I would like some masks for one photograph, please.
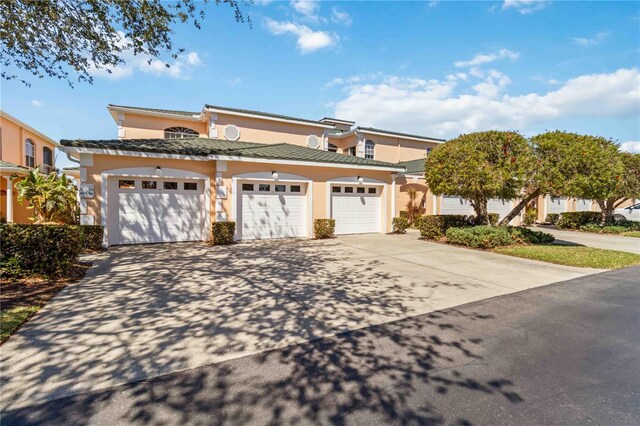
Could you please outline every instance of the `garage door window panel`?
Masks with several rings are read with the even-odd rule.
[[[270,192],[271,188],[270,190],[271,186],[268,184],[259,184],[259,188],[258,186],[259,192]]]
[[[275,185],[275,192],[286,192],[286,185]]]
[[[244,183],[243,185],[242,183],[242,190],[245,191],[254,191],[254,184],[248,184]]]
[[[290,188],[290,192],[295,193],[300,193],[301,191],[301,186],[299,185],[291,185]]]
[[[371,194],[376,194],[377,192],[377,188],[373,187],[369,187],[371,188],[368,188],[368,193]]]
[[[157,182],[155,181],[151,181],[143,180],[142,183],[142,189],[152,190],[156,190],[157,188]]]
[[[166,190],[177,190],[178,188],[178,182],[172,181],[167,181],[163,182],[163,188]]]
[[[363,187],[358,187],[357,189],[357,193],[360,194],[364,194],[365,192],[365,188]]]
[[[196,182],[185,182],[183,188],[188,191],[194,191],[198,189],[198,186]]]
[[[341,189],[343,188],[335,186],[333,187],[332,188],[332,192],[335,193],[341,193]]]
[[[343,192],[348,193],[352,193],[354,192],[354,188],[352,187],[344,187],[345,191]]]
[[[135,181],[133,180],[119,180],[118,185],[119,188],[122,189],[134,189],[135,187]]]

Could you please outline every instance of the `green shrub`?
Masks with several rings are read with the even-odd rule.
[[[413,222],[411,225],[411,227],[415,229],[420,230],[426,217],[425,215],[419,215],[415,217]]]
[[[535,223],[537,216],[537,210],[535,209],[530,209],[525,212],[525,213],[523,221],[523,225],[526,226],[531,226]]]
[[[557,223],[557,226],[562,229],[578,229],[582,226],[589,224],[598,224],[601,219],[601,212],[596,212],[585,211],[581,212],[565,212],[560,214],[560,218]]]
[[[448,242],[469,247],[485,249],[501,246],[512,245],[512,239],[509,230],[505,227],[496,227],[483,225],[473,227],[457,228],[453,227],[447,230],[446,235]]]
[[[392,220],[392,225],[393,233],[403,234],[406,233],[406,229],[410,228],[410,224],[408,219],[403,217],[394,217]]]
[[[48,276],[62,275],[69,272],[78,259],[79,254],[82,248],[81,232],[78,226],[60,225],[42,225],[2,224],[0,228],[0,275],[8,277],[17,277],[33,275]]]
[[[545,219],[546,224],[547,223],[549,223],[553,225],[557,224],[558,220],[560,219],[560,215],[556,213],[548,213]]]
[[[640,222],[635,221],[623,220],[619,220],[621,221],[616,221],[615,224],[617,226],[621,226],[625,227],[629,231],[631,231],[640,230]]]
[[[508,230],[511,236],[512,240],[512,244],[547,244],[552,243],[556,238],[551,234],[538,231],[534,231],[530,229],[522,227],[507,227]]]
[[[104,230],[102,226],[96,225],[80,225],[79,228],[81,235],[81,245],[83,251],[97,251],[103,249],[103,244]]]
[[[546,244],[554,241],[554,237],[549,234],[520,227],[497,227],[485,225],[481,226],[458,228],[451,228],[446,232],[447,241],[451,243],[476,248],[487,249],[501,246],[531,244]]]
[[[621,225],[617,221],[616,224],[612,225],[601,226],[596,224],[590,224],[584,225],[579,228],[581,231],[598,233],[611,234],[621,234],[635,231],[636,229],[640,229],[640,222],[636,225]],[[636,224],[636,222],[629,222],[632,224]]]
[[[317,239],[325,239],[334,237],[335,227],[335,219],[314,219],[314,237]]]
[[[232,221],[222,221],[218,222],[212,222],[212,233],[211,244],[216,245],[229,245],[234,243],[234,237],[236,226],[236,222]]]
[[[444,237],[448,229],[454,227],[468,227],[473,225],[473,216],[457,215],[427,215],[422,219],[419,229],[422,237],[431,240],[438,240]]]

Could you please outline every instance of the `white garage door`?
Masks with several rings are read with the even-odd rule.
[[[238,214],[239,238],[245,240],[297,237],[307,237],[307,211],[306,184],[300,183],[248,182],[239,182],[240,210]]]
[[[376,233],[381,232],[381,188],[376,186],[338,185],[331,185],[331,218],[335,219],[336,223],[335,234],[341,234]]]
[[[125,244],[197,241],[207,239],[204,233],[205,211],[204,180],[142,178],[110,178],[109,215],[109,234],[110,244]]]
[[[488,200],[487,208],[489,213],[498,213],[500,219],[507,215],[512,209],[513,202],[509,200],[493,199]]]
[[[556,198],[554,197],[550,197],[549,204],[549,209],[548,213],[559,214],[567,211],[567,197],[560,197]]]
[[[592,209],[592,200],[582,199],[577,199],[576,202],[576,211],[591,211]]]
[[[475,214],[474,210],[468,200],[466,200],[457,196],[448,196],[444,195],[442,199],[441,212],[442,215],[454,215],[452,214],[461,215],[473,215]]]

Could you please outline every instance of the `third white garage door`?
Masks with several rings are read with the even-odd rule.
[[[335,234],[341,234],[376,233],[381,232],[381,188],[376,186],[350,185],[332,185],[331,190],[331,217],[336,220]]]
[[[303,183],[282,183],[249,181],[240,183],[239,236],[243,240],[266,239],[276,238],[303,237],[307,236],[307,219],[306,196],[307,186]]]

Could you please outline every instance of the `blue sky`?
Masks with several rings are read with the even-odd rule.
[[[175,44],[187,50],[169,69],[147,65],[145,59],[127,55],[128,64],[109,74],[96,70],[94,85],[78,84],[73,90],[63,81],[50,79],[34,80],[29,88],[16,81],[2,81],[1,108],[54,138],[116,138],[116,126],[106,109],[107,103],[198,111],[205,103],[267,111],[309,118],[336,116],[376,127],[448,138],[464,132],[494,128],[520,130],[528,136],[551,128],[601,135],[619,141],[625,149],[640,152],[640,2],[539,2],[510,0],[503,2],[294,2],[258,1],[248,9],[254,27],[235,22],[230,7],[210,5],[201,31],[187,25],[176,27]],[[69,164],[60,154],[57,165]]]

